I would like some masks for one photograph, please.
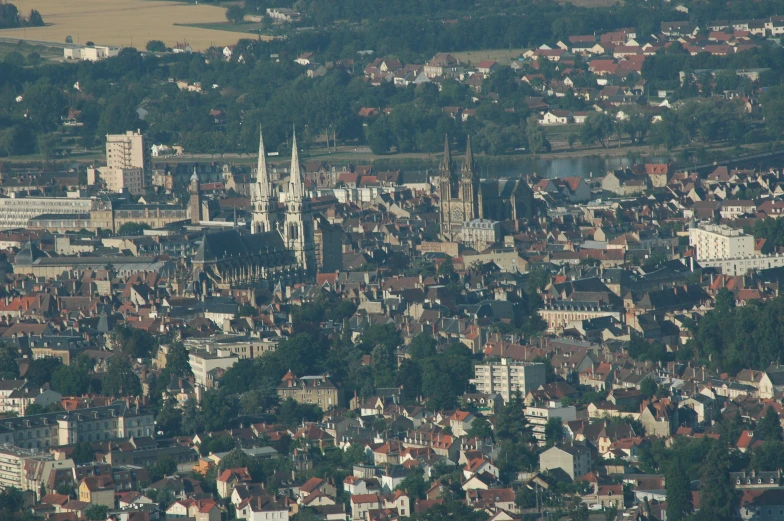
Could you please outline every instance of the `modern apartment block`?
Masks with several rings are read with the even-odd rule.
[[[106,167],[92,168],[88,169],[88,184],[92,185],[100,180],[105,184],[107,189],[114,192],[126,191],[136,195],[144,193],[144,189],[152,184],[151,178],[152,174],[151,151],[146,145],[145,138],[140,132],[129,131],[124,134],[110,134],[106,136]]]
[[[495,393],[501,395],[505,402],[509,401],[516,392],[520,393],[522,398],[530,391],[535,390],[546,383],[545,367],[544,363],[514,362],[502,358],[500,363],[481,364],[475,365],[475,378],[470,380],[479,393],[493,394]]]
[[[106,137],[106,155],[107,167],[117,169],[142,169],[151,172],[151,152],[146,145],[144,136],[139,132],[129,131],[124,134],[108,134]]]
[[[754,255],[754,237],[746,234],[741,230],[731,228],[725,225],[703,224],[689,229],[689,244],[696,248],[696,257],[698,261],[706,260],[739,258]]]

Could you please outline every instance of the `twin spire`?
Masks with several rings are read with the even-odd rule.
[[[474,163],[470,135],[467,138],[465,158],[461,169],[463,177],[473,177],[474,167]],[[451,176],[453,161],[450,149],[448,135],[445,135],[444,154],[441,162],[440,169],[443,174],[448,172]]]
[[[265,150],[262,130],[260,124],[259,129],[260,136],[259,141],[259,148],[256,180],[260,188],[259,196],[268,198],[272,196],[272,185],[267,167]],[[295,132],[294,130],[293,137],[291,168],[291,173],[289,183],[289,193],[292,197],[300,199],[304,196],[304,189],[298,156],[298,152]]]

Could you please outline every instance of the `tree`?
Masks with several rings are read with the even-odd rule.
[[[54,158],[57,144],[57,136],[53,133],[48,134],[38,134],[38,153],[41,154],[41,158],[47,161]]]
[[[701,475],[701,488],[702,494],[700,508],[700,518],[721,521],[730,521],[734,519],[737,512],[737,495],[730,478],[730,458],[727,448],[720,443],[714,443],[703,464]]]
[[[536,507],[537,503],[536,492],[532,490],[526,486],[522,486],[517,492],[515,496],[515,503],[519,508],[524,509],[528,509]]]
[[[541,126],[538,117],[532,114],[526,121],[526,127],[525,131],[529,149],[532,154],[536,154],[545,144],[545,138],[544,131]]]
[[[323,412],[320,407],[312,404],[301,404],[290,398],[288,398],[281,403],[277,417],[279,422],[283,425],[291,427],[295,426],[305,421],[319,421],[323,416]]]
[[[32,27],[41,27],[45,25],[41,15],[38,10],[32,9],[28,17],[27,22],[27,26]]]
[[[173,474],[177,471],[177,464],[175,460],[168,456],[163,456],[152,466],[148,468],[148,470],[151,482],[154,483],[164,478],[165,476]]]
[[[86,518],[90,521],[102,521],[106,519],[108,514],[108,507],[104,505],[92,505],[85,510],[85,514]]]
[[[467,434],[469,438],[477,438],[481,440],[493,439],[493,433],[490,422],[485,417],[479,416],[473,420]]]
[[[146,45],[146,50],[150,52],[166,52],[167,48],[164,42],[160,40],[149,40]]]
[[[23,102],[28,112],[28,117],[37,130],[41,132],[51,132],[59,128],[61,121],[61,116],[65,115],[68,101],[64,94],[62,89],[43,81],[31,85],[25,89]]]
[[[654,395],[657,391],[657,385],[655,379],[652,377],[648,377],[643,380],[640,384],[640,392],[643,397],[649,398]]]
[[[755,438],[758,437],[765,441],[782,441],[782,429],[778,415],[772,406],[768,406],[764,416],[759,421],[755,430]]]
[[[19,352],[17,348],[9,345],[0,345],[0,378],[5,379],[13,379],[19,376],[19,369],[17,360],[19,356]]]
[[[688,517],[693,510],[690,482],[688,476],[684,471],[680,459],[676,457],[671,460],[666,472],[667,518],[670,521],[682,521]]]
[[[583,144],[588,145],[592,144],[598,141],[603,148],[609,148],[608,138],[613,134],[615,127],[612,116],[605,112],[591,111],[586,118],[580,130],[580,139]]]
[[[31,361],[29,365],[28,370],[25,375],[25,378],[33,385],[40,388],[46,383],[50,382],[53,373],[63,365],[57,358],[42,358]]]
[[[108,369],[106,375],[103,380],[102,394],[115,397],[132,396],[139,396],[142,392],[142,387],[139,377],[134,373],[131,361],[128,357],[118,353],[110,359]]]
[[[125,222],[118,230],[118,235],[142,235],[144,230],[150,229],[149,225],[145,223],[129,222]]]
[[[166,368],[172,376],[185,378],[186,377],[193,376],[193,373],[190,364],[188,352],[182,342],[178,341],[172,343],[169,347],[166,356]]]
[[[559,417],[554,417],[547,420],[545,427],[545,438],[548,447],[559,443],[562,441],[564,436],[562,419]]]
[[[497,439],[501,441],[508,440],[516,443],[522,441],[526,442],[531,441],[532,436],[523,410],[525,406],[519,392],[514,394],[499,413],[496,418],[495,430]]]
[[[426,498],[426,493],[429,487],[428,483],[423,476],[423,471],[421,468],[417,467],[410,472],[402,482],[398,485],[398,489],[404,490],[411,500],[424,499]]]
[[[228,395],[216,390],[209,390],[204,395],[202,401],[202,417],[205,425],[205,429],[209,431],[225,429],[230,422],[236,419],[240,410],[239,401],[236,396]]]
[[[225,15],[227,20],[232,24],[236,24],[244,20],[244,11],[242,7],[238,5],[232,5],[226,9]]]
[[[95,456],[95,452],[92,447],[90,443],[86,442],[79,442],[75,444],[71,457],[76,464],[85,464],[94,461]]]
[[[148,332],[140,329],[129,327],[116,327],[111,341],[117,346],[117,350],[121,352],[125,355],[132,358],[146,358],[150,356],[156,345],[156,339]],[[106,269],[111,269],[111,266]]]
[[[526,281],[526,292],[531,295],[535,295],[540,291],[544,289],[550,281],[550,274],[544,267],[538,266],[529,271]]]
[[[182,429],[182,425],[183,415],[182,411],[178,406],[177,400],[170,395],[159,412],[156,418],[156,424],[158,429],[162,431],[168,436],[173,436],[179,434]]]
[[[80,367],[74,365],[68,366],[63,365],[57,368],[51,375],[51,388],[65,396],[81,396],[89,391],[90,383],[90,377],[87,371]]]
[[[194,398],[189,398],[186,402],[183,408],[182,422],[181,426],[182,430],[185,434],[197,434],[202,432],[204,428],[204,422],[198,405]]]
[[[232,468],[244,468],[249,466],[251,462],[251,457],[239,448],[233,448],[221,461],[219,467],[219,471]]]

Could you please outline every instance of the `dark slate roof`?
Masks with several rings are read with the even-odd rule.
[[[207,261],[222,260],[260,254],[276,254],[285,255],[287,262],[281,262],[277,264],[292,264],[296,262],[291,252],[287,250],[280,234],[276,231],[254,234],[241,234],[236,230],[228,230],[204,235],[195,257],[196,261]]]

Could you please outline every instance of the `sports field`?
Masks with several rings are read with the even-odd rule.
[[[0,30],[0,37],[59,42],[64,42],[67,36],[71,36],[74,43],[85,43],[91,41],[99,45],[133,46],[142,50],[148,40],[162,40],[170,47],[179,42],[187,41],[194,50],[203,50],[212,45],[227,45],[235,43],[246,34],[186,26],[180,24],[198,24],[225,22],[225,7],[169,1],[125,0],[12,0],[24,16],[33,8],[40,12],[47,26],[33,28]],[[255,33],[246,37],[256,38]]]

